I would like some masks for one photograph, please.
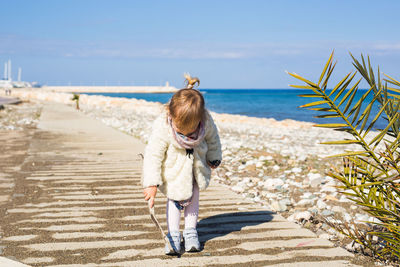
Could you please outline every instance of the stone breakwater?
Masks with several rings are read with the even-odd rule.
[[[321,145],[320,142],[350,138],[348,134],[327,129],[312,127],[311,123],[300,122],[291,120],[277,121],[273,119],[262,119],[237,115],[211,113],[219,129],[223,152],[223,163],[214,174],[213,178],[226,185],[233,191],[254,202],[279,212],[288,219],[299,223],[315,231],[318,236],[335,241],[344,246],[346,242],[343,236],[317,218],[334,218],[336,223],[356,221],[354,223],[366,225],[365,221],[374,221],[375,219],[362,212],[356,205],[338,192],[338,182],[325,174],[331,167],[340,165],[339,160],[328,160],[323,157],[335,154],[341,153],[346,149],[356,149],[356,146],[337,146]],[[80,102],[81,111],[92,117],[97,119],[110,126],[146,142],[151,132],[152,123],[164,108],[163,104],[133,99],[80,95]],[[13,95],[25,99],[33,99],[56,102],[72,105],[72,94],[36,91],[16,90]],[[349,243],[347,249],[355,251],[359,248]]]

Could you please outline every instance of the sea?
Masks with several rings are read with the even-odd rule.
[[[204,96],[207,108],[212,111],[220,113],[236,114],[262,118],[273,118],[277,120],[283,120],[288,119],[316,123],[339,123],[344,122],[339,118],[316,118],[316,116],[324,114],[322,112],[314,111],[298,107],[314,101],[322,100],[319,98],[308,98],[300,97],[301,94],[311,94],[310,90],[292,89],[200,89]],[[118,97],[142,99],[147,101],[156,102],[167,103],[173,94],[171,93],[85,93],[89,95],[100,95],[112,97]],[[376,101],[372,108],[369,121],[373,119],[379,110],[378,102]],[[362,96],[366,90],[358,90],[353,100],[353,106]],[[386,121],[383,119],[379,119],[373,128],[384,128]],[[369,103],[373,97],[371,92],[363,103]],[[367,104],[364,104],[362,108],[363,111]],[[347,102],[341,105],[344,108]]]

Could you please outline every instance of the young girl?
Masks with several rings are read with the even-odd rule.
[[[211,168],[217,168],[222,159],[220,142],[217,129],[211,116],[205,108],[203,95],[197,90],[189,88],[180,90],[173,95],[165,110],[155,121],[153,125],[153,130],[145,150],[143,169],[143,182],[145,200],[149,200],[151,208],[154,204],[157,188],[168,197],[166,210],[168,230],[168,235],[173,251],[165,247],[165,253],[168,255],[181,254],[181,235],[179,231],[179,223],[182,209],[184,210],[185,222],[185,228],[183,232],[183,236],[186,252],[195,252],[200,250],[200,245],[196,228],[199,208],[199,190],[205,190],[210,182]]]

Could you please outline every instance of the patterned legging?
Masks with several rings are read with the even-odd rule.
[[[185,225],[185,229],[192,228],[196,228],[198,218],[199,208],[199,190],[198,186],[196,182],[194,182],[192,199],[190,204],[184,208]],[[169,199],[168,198],[166,210],[168,230],[169,232],[174,231],[179,231],[179,226],[180,222],[181,212],[175,205],[173,200]]]

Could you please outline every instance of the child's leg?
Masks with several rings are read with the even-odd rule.
[[[181,216],[180,210],[176,207],[173,200],[168,199],[167,204],[166,211],[168,230],[168,232],[179,231],[180,216]]]
[[[186,206],[184,211],[185,221],[185,229],[192,228],[196,228],[198,218],[199,208],[199,190],[198,186],[196,182],[194,182],[192,200],[191,198],[191,203],[187,206]]]

